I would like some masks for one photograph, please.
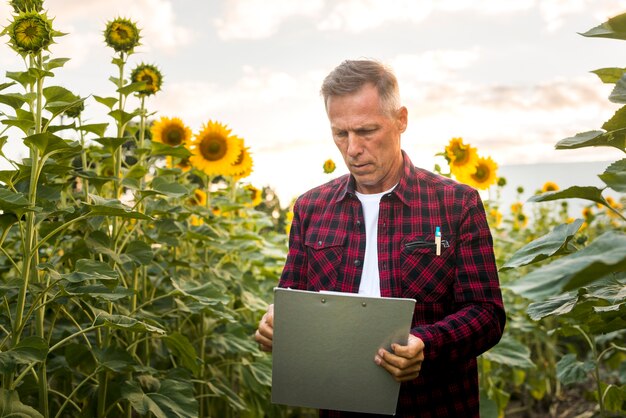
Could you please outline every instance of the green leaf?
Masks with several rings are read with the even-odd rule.
[[[183,145],[173,146],[154,141],[151,141],[151,152],[153,156],[162,156],[167,155],[183,159],[192,156],[191,152]]]
[[[28,101],[25,96],[21,94],[17,93],[9,93],[7,94],[0,94],[0,104],[4,104],[9,106],[14,109],[18,109]]]
[[[174,288],[181,292],[184,295],[193,298],[195,301],[207,306],[211,306],[219,304],[228,304],[230,301],[230,297],[224,286],[221,286],[216,283],[212,283],[208,280],[202,283],[198,283],[191,280],[187,280],[172,276],[170,279]]]
[[[608,132],[600,131],[590,131],[577,134],[573,137],[566,138],[558,142],[555,147],[557,149],[574,149],[592,146],[611,146],[619,149],[623,151],[626,143],[626,130],[620,130]]]
[[[94,95],[94,99],[98,102],[106,106],[110,109],[111,109],[117,104],[118,100],[117,98],[111,97],[102,97]]]
[[[626,193],[626,158],[625,158],[611,164],[604,172],[603,174],[599,175],[600,179],[609,187],[618,192],[622,193]]]
[[[626,234],[610,231],[603,234],[590,243],[587,247],[577,252],[563,257],[532,272],[513,283],[505,286],[516,293],[533,300],[543,299],[553,295],[587,285],[612,273],[626,269]]]
[[[131,296],[133,295],[133,291],[119,286],[114,289],[112,289],[100,284],[96,284],[94,285],[90,285],[68,286],[64,288],[66,294],[73,296],[85,295],[97,299],[114,302]]]
[[[63,87],[57,86],[51,86],[43,89],[43,94],[47,102],[71,102],[76,100],[77,96],[67,89]]]
[[[1,91],[16,84],[15,82],[9,82],[7,83],[1,83],[0,86],[0,91]]]
[[[554,315],[558,316],[570,313],[578,301],[579,299],[579,292],[569,292],[559,295],[551,297],[544,301],[534,302],[528,306],[527,313],[531,319],[537,321],[548,316]]]
[[[68,158],[79,154],[81,150],[81,146],[77,142],[71,141],[67,141],[49,132],[46,132],[29,136],[24,140],[24,144],[28,146],[33,146],[37,147],[42,155],[47,155],[54,152],[56,156],[55,159]]]
[[[512,257],[501,267],[500,271],[504,271],[540,261],[552,256],[567,254],[571,252],[568,248],[570,241],[583,223],[584,219],[577,219],[569,224],[562,224],[557,226],[549,233],[529,243],[514,253]]]
[[[104,146],[108,150],[113,153],[121,146],[128,141],[133,139],[128,137],[103,137],[99,138],[95,138],[94,140]]]
[[[120,373],[132,371],[135,367],[136,363],[130,354],[126,350],[115,347],[108,347],[103,350],[96,348],[93,350],[97,361],[102,368],[115,372]]]
[[[480,411],[479,416],[482,418],[499,418],[498,407],[496,402],[488,397],[486,390],[481,385],[480,390],[480,398],[479,403]]]
[[[528,200],[528,202],[543,202],[557,200],[561,199],[576,198],[588,200],[608,206],[608,204],[602,195],[602,189],[592,186],[573,186],[566,189],[548,192],[532,196]]]
[[[117,285],[119,278],[119,273],[111,268],[108,264],[100,261],[88,259],[79,259],[76,263],[75,271],[62,275],[61,277],[71,283],[81,283],[90,280],[95,280],[113,288]]]
[[[618,386],[610,384],[611,385],[606,385],[602,384],[602,391],[604,398],[604,405],[606,409],[610,412],[617,413],[624,413],[626,409],[623,409],[624,402],[626,402],[626,385]]]
[[[189,191],[186,187],[182,185],[177,182],[170,182],[162,177],[155,177],[151,183],[152,189],[160,193],[169,197],[180,197],[185,195],[189,193]]]
[[[99,123],[95,124],[87,124],[79,126],[77,129],[85,132],[89,132],[94,134],[100,137],[104,136],[104,134],[109,124],[107,123]]]
[[[243,399],[223,382],[219,380],[214,380],[208,381],[206,383],[210,391],[215,394],[227,400],[229,406],[235,410],[244,411],[249,409],[245,402],[245,400]]]
[[[193,384],[187,380],[187,382],[169,379],[164,379],[161,383],[157,391],[145,393],[143,389],[135,382],[127,381],[122,384],[121,391],[122,398],[128,400],[135,411],[141,415],[146,415],[149,411],[156,418],[194,418],[198,416],[198,403],[194,396],[193,388]]]
[[[584,33],[580,34],[587,37],[599,37],[617,39],[626,40],[626,14],[620,14],[620,15],[613,17],[609,19],[605,22],[600,25],[593,28]]]
[[[623,76],[618,80],[609,97],[609,101],[616,103],[626,103],[626,79],[625,75],[621,75]]]
[[[31,73],[27,71],[19,72],[12,72],[6,71],[6,77],[14,80],[21,84],[23,87],[27,87],[27,86],[36,82],[36,78]]]
[[[69,61],[71,59],[69,58],[57,58],[49,60],[45,63],[44,64],[44,69],[45,69],[49,71],[53,69],[63,67],[65,63]]]
[[[46,340],[37,336],[30,336],[24,338],[14,347],[10,351],[14,358],[20,363],[40,362],[45,360],[47,356],[49,348]]]
[[[4,125],[17,127],[19,129],[26,135],[28,135],[34,127],[36,125],[32,119],[26,119],[8,118],[1,121]]]
[[[181,364],[192,372],[197,377],[200,370],[200,365],[198,356],[196,350],[187,337],[177,332],[175,332],[163,338],[163,339],[167,347],[176,358],[180,359]]]
[[[626,68],[621,68],[613,67],[611,68],[604,68],[595,70],[590,72],[596,74],[600,78],[603,83],[611,84],[615,84],[622,76],[626,72]]]
[[[96,195],[90,195],[91,199],[94,203],[90,204],[84,203],[89,208],[91,215],[97,215],[114,216],[128,218],[151,220],[152,218],[139,212],[134,211],[129,207],[125,205],[116,199],[106,199]]]
[[[527,369],[536,367],[530,358],[530,348],[519,342],[509,335],[505,334],[497,345],[481,355],[490,361],[514,368],[520,368]]]
[[[611,119],[607,121],[602,125],[602,129],[607,131],[611,131],[626,128],[626,106],[623,106],[615,112]]]
[[[44,418],[43,415],[33,408],[22,403],[19,398],[17,391],[9,390],[0,387],[0,417],[32,418]]]
[[[556,367],[557,378],[558,378],[560,382],[566,385],[585,382],[588,378],[588,373],[595,368],[592,362],[581,362],[576,359],[576,354],[571,353],[566,355],[557,362]]]
[[[25,195],[21,193],[16,193],[6,189],[0,187],[0,208],[6,213],[10,212],[15,213],[20,216],[27,211],[32,210],[32,208],[29,208],[29,203]]]
[[[136,116],[139,114],[136,112],[129,113],[119,109],[116,109],[111,111],[107,114],[110,115],[117,122],[122,125],[125,125],[129,122]]]
[[[135,332],[145,332],[165,335],[166,331],[159,327],[151,325],[128,316],[122,315],[109,314],[103,311],[100,311],[97,316],[96,323],[102,323],[110,328],[125,330]]]
[[[140,82],[134,82],[123,87],[117,89],[117,92],[122,94],[123,95],[128,95],[132,93],[137,92],[146,88],[147,84],[147,83],[142,81]]]
[[[124,252],[128,256],[139,265],[149,265],[153,259],[154,255],[150,245],[143,241],[131,241],[126,248]]]

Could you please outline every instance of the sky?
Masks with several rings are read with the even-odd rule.
[[[302,192],[347,171],[332,139],[319,89],[324,76],[345,59],[374,58],[392,67],[398,77],[403,104],[409,109],[409,126],[402,139],[403,147],[416,165],[429,169],[444,161],[435,156],[455,136],[476,147],[481,156],[490,156],[501,166],[560,162],[613,161],[623,156],[614,149],[553,150],[555,142],[580,132],[598,129],[620,107],[607,99],[612,87],[604,84],[590,71],[605,67],[626,67],[624,41],[588,38],[578,35],[626,10],[625,0],[164,0],[44,0],[44,6],[56,30],[68,33],[49,49],[54,57],[68,57],[72,59],[52,80],[82,96],[114,96],[114,87],[107,79],[117,71],[111,63],[113,51],[105,45],[102,35],[107,22],[117,17],[131,18],[141,28],[142,44],[129,59],[128,69],[142,62],[158,66],[164,75],[162,91],[145,102],[155,116],[180,117],[196,134],[209,119],[225,124],[251,148],[255,171],[247,180],[258,187],[271,186],[277,191],[284,205]],[[4,72],[24,69],[22,60],[6,44],[6,35],[0,45],[0,83],[5,82]],[[84,118],[93,123],[107,121],[105,107],[88,98]],[[17,158],[26,154],[14,135],[4,152]],[[0,2],[0,28],[8,24],[11,11],[7,1]],[[322,163],[330,157],[339,167],[333,175],[323,174]]]

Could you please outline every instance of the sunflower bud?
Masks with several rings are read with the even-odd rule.
[[[43,8],[43,0],[10,0],[10,4],[13,8],[15,13],[30,11],[41,12]]]
[[[73,118],[78,118],[84,109],[84,101],[80,101],[80,102],[72,106],[65,110],[64,114],[68,117]]]
[[[124,52],[131,53],[135,47],[139,45],[140,35],[136,24],[129,20],[124,18],[117,18],[112,21],[108,22],[104,33],[106,44],[111,47],[117,52]]]
[[[8,34],[10,38],[9,43],[14,50],[21,54],[37,54],[42,50],[48,48],[53,42],[53,36],[61,33],[53,31],[51,20],[44,14],[40,14],[31,10],[27,12],[21,12],[15,16],[13,21],[4,30],[1,34]]]
[[[160,90],[162,83],[162,75],[158,68],[152,65],[142,63],[133,70],[131,74],[131,82],[145,82],[147,86],[143,89],[138,91],[139,95],[148,96],[154,94]]]

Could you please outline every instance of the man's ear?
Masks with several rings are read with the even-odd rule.
[[[397,111],[396,122],[397,126],[401,133],[404,133],[407,127],[408,123],[408,112],[407,107],[403,106]]]

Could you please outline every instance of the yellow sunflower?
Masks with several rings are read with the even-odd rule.
[[[462,138],[452,138],[445,150],[446,157],[449,162],[451,172],[458,178],[458,177],[472,172],[478,161],[478,156],[476,148],[463,144]]]
[[[465,172],[456,177],[461,181],[477,189],[485,190],[497,182],[497,174],[496,176],[497,164],[489,157],[485,158],[480,156],[475,167],[475,171],[471,173],[467,173]]]
[[[161,143],[172,146],[176,146],[187,143],[190,139],[193,131],[184,124],[180,118],[173,118],[163,117],[154,123],[151,128],[152,140]]]
[[[231,165],[230,174],[237,180],[247,177],[252,173],[253,161],[249,152],[249,148],[244,146],[244,141],[240,138],[241,151],[238,156],[236,161]]]
[[[138,91],[139,96],[140,95],[146,96],[154,94],[160,90],[161,88],[163,77],[159,69],[155,66],[142,63],[136,67],[131,73],[131,78],[132,82],[145,82],[147,86],[143,89]]]
[[[558,185],[555,183],[551,181],[548,181],[543,185],[542,190],[543,193],[553,191],[558,191],[559,189]]]
[[[501,212],[497,209],[494,208],[489,211],[490,221],[491,222],[492,226],[497,227],[501,224],[503,216]]]
[[[108,22],[104,33],[106,44],[111,47],[117,52],[124,52],[131,53],[135,47],[139,45],[140,35],[140,31],[135,23],[127,19],[120,17]]]
[[[520,212],[519,213],[515,215],[513,221],[513,225],[514,229],[518,230],[524,227],[528,224],[528,218],[524,213]]]
[[[202,206],[206,205],[207,199],[207,193],[200,189],[196,189],[193,194],[188,200],[187,198],[187,203],[191,206]]]
[[[196,215],[191,215],[189,219],[192,226],[199,226],[203,224],[204,222],[204,220],[200,217]]]
[[[232,168],[231,167],[237,160],[242,150],[242,140],[231,134],[231,130],[225,125],[210,120],[203,127],[200,133],[193,137],[190,143],[189,148],[192,153],[190,159],[190,163],[196,168],[202,171],[208,175],[231,175]]]
[[[48,48],[53,42],[53,36],[62,34],[53,30],[51,20],[47,18],[45,13],[41,14],[35,11],[23,11],[18,14],[11,23],[0,34],[8,34],[10,38],[9,43],[14,50],[21,54],[35,54]]]
[[[517,203],[513,203],[510,208],[511,212],[516,213],[521,212],[523,204],[520,202],[515,202]]]
[[[246,185],[245,184],[244,189],[247,193],[247,194],[250,199],[250,203],[249,201],[246,205],[248,206],[255,207],[259,205],[262,201],[262,191],[252,185]]]
[[[286,217],[285,224],[286,235],[289,235],[290,233],[291,228],[294,215],[294,212],[291,210],[286,213]]]
[[[324,173],[329,174],[335,171],[336,167],[336,165],[332,159],[329,159],[324,162],[323,167]]]

